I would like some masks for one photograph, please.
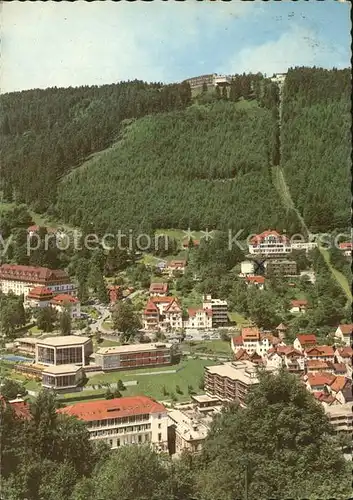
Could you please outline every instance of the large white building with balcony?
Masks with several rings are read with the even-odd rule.
[[[111,449],[116,449],[126,445],[137,444],[149,444],[158,451],[163,452],[168,452],[168,417],[166,408],[161,404],[146,396],[133,396],[107,400],[94,401],[78,403],[59,409],[58,413],[76,417],[86,423],[90,435],[90,439],[97,441],[103,441],[107,443]]]

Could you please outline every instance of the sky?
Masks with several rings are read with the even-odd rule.
[[[129,2],[95,1],[91,3],[79,0],[75,2],[1,2],[1,46],[0,93],[37,88],[99,85],[137,78],[147,81],[175,82],[194,76],[211,73],[232,74],[247,72],[261,72],[268,75],[296,66],[312,66],[344,68],[350,66],[350,2],[330,0],[315,0],[255,2],[208,0],[165,1],[161,0]]]

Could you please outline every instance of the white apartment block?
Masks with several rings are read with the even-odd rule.
[[[116,449],[122,446],[134,444],[149,444],[158,451],[163,452],[168,452],[168,417],[166,408],[161,404],[145,396],[133,396],[108,400],[92,401],[79,403],[59,409],[58,413],[76,417],[86,423],[90,435],[90,439],[97,441],[103,441],[107,443],[111,449]]]
[[[212,329],[212,309],[205,309],[199,308],[201,309],[188,309],[188,319],[185,321],[183,323],[185,329]]]
[[[207,295],[203,297],[203,310],[212,310],[212,328],[227,325],[228,321],[228,306],[227,301],[218,299],[212,299],[212,295]]]
[[[208,429],[204,424],[189,416],[184,412],[178,409],[174,409],[168,412],[169,424],[169,449],[172,454],[180,455],[184,450],[193,453],[199,453],[202,449],[203,443],[206,438],[208,433]]]

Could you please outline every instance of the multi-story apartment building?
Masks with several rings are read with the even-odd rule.
[[[201,87],[205,84],[210,87],[215,87],[219,85],[221,86],[227,84],[229,85],[231,82],[231,76],[225,75],[220,75],[213,73],[214,74],[199,75],[201,76],[194,77],[184,80],[184,82],[188,83],[192,89]]]
[[[326,413],[337,434],[341,433],[351,436],[352,432],[352,420],[353,416],[352,409],[352,403],[346,403],[342,405],[334,405],[330,406],[326,404],[323,404]]]
[[[199,453],[202,449],[203,443],[207,436],[208,432],[208,428],[201,422],[189,416],[184,412],[178,409],[174,409],[168,412],[169,423],[168,434],[168,445],[170,454],[174,454],[178,455],[185,451],[192,453]]]
[[[172,344],[158,343],[148,343],[144,344],[137,344],[99,348],[94,355],[96,365],[100,366],[103,371],[117,370],[122,369],[147,367],[169,365],[172,361]]]
[[[182,316],[182,310],[177,299],[174,297],[160,296],[156,296],[150,298],[144,310],[142,318],[143,322],[143,328],[146,330],[158,330],[165,331],[169,329],[182,329],[183,325]]]
[[[212,311],[212,326],[213,328],[221,326],[224,326],[228,324],[228,306],[227,301],[218,299],[212,299],[212,295],[207,295],[203,297],[203,309]]]
[[[268,259],[264,264],[265,272],[266,276],[297,276],[298,272],[297,271],[297,262],[286,259]]]
[[[188,311],[188,319],[185,321],[183,323],[185,329],[208,329],[212,328],[212,314],[213,314],[211,309],[205,309],[201,308],[197,309],[189,308]]]
[[[249,253],[253,255],[272,256],[289,254],[292,251],[290,242],[288,238],[284,235],[279,234],[277,231],[269,229],[260,234],[253,236],[250,241],[249,248]]]
[[[30,291],[35,287],[45,287],[50,290],[55,294],[62,293],[73,294],[75,290],[75,286],[71,282],[70,278],[66,272],[62,270],[54,270],[42,267],[27,266],[19,265],[3,264],[0,268],[0,289],[5,294],[11,292],[17,295],[22,295],[27,296]]]
[[[245,398],[250,388],[259,383],[257,376],[255,365],[249,361],[236,361],[232,362],[228,362],[221,365],[205,367],[204,379],[205,385],[205,391],[207,395],[216,396],[226,402],[234,401],[238,402],[241,406],[245,406]]]
[[[332,363],[334,363],[334,358],[335,354],[334,349],[332,346],[319,345],[313,347],[309,348],[304,351],[305,358],[308,360],[315,360],[328,361]]]
[[[104,441],[113,449],[117,449],[121,446],[133,444],[149,444],[154,447],[157,451],[168,452],[168,417],[166,408],[161,404],[146,396],[135,396],[133,397],[125,397],[116,399],[78,403],[59,409],[58,413],[76,417],[86,423],[90,435],[90,439],[97,441]]]

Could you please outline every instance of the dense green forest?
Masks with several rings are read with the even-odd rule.
[[[207,105],[194,105],[182,111],[175,111],[155,116],[149,116],[127,125],[121,140],[108,150],[96,156],[64,179],[59,189],[58,202],[59,216],[77,226],[88,220],[93,223],[96,229],[115,231],[138,227],[143,220],[152,228],[166,227],[203,229],[207,227],[222,229],[229,228],[256,231],[268,226],[282,228],[285,220],[280,203],[272,186],[270,169],[272,144],[270,138],[274,125],[271,112],[253,102],[242,101],[238,103],[217,101]]]
[[[351,89],[351,73],[349,69],[331,71],[315,68],[297,68],[288,71],[283,91],[283,107],[281,137],[281,163],[284,170],[285,177],[295,204],[309,227],[314,232],[350,228],[350,209],[351,197],[350,186],[351,148],[351,113],[350,109]]]
[[[157,83],[149,84],[137,81],[101,86],[83,86],[75,88],[51,88],[44,90],[37,89],[1,95],[0,99],[1,119],[0,123],[1,137],[1,188],[5,200],[28,203],[35,211],[45,211],[55,200],[58,180],[72,168],[81,164],[91,154],[107,147],[119,136],[120,124],[124,119],[141,117],[147,114],[185,108],[191,101],[191,90],[189,84],[164,85]]]
[[[26,204],[32,209],[75,225],[89,224],[98,232],[142,228],[149,231],[163,227],[203,229],[210,228],[256,231],[271,227],[293,233],[300,229],[296,214],[282,208],[270,175],[271,165],[281,165],[295,204],[312,232],[347,228],[349,224],[349,175],[351,144],[350,133],[350,96],[351,84],[349,70],[326,70],[314,68],[295,68],[288,71],[282,94],[281,131],[279,136],[278,88],[262,75],[236,75],[228,89],[210,89],[206,86],[192,97],[190,86],[186,83],[167,85],[137,81],[101,86],[22,91],[0,96],[1,166],[0,190],[4,201]]]
[[[58,404],[53,393],[43,390],[30,405],[30,420],[17,419],[6,399],[21,392],[21,387],[14,387],[14,383],[5,382],[2,391],[5,401],[0,401],[0,415],[1,421],[0,448],[2,468],[2,496],[8,500],[104,500],[233,500],[237,498],[256,500],[291,498],[295,500],[325,498],[345,499],[351,497],[351,465],[344,459],[342,451],[351,441],[336,436],[323,408],[295,375],[283,371],[276,375],[260,373],[260,383],[248,393],[246,409],[233,404],[228,406],[214,420],[200,456],[185,454],[173,460],[168,455],[159,455],[148,447],[133,445],[110,451],[105,443],[90,441],[86,425],[75,418],[56,413]]]

